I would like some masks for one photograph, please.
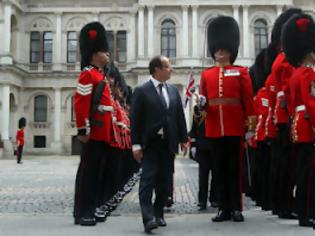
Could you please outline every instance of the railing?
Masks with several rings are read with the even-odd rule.
[[[31,128],[38,129],[45,129],[50,128],[51,124],[50,122],[30,122],[30,124],[29,124]]]

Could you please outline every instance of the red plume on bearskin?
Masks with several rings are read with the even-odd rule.
[[[315,52],[315,26],[314,21],[310,15],[304,14],[292,16],[284,26],[281,38],[281,41],[286,58],[289,63],[296,67],[300,66],[304,59],[306,55],[312,52]]]
[[[108,44],[106,36],[106,31],[104,27],[101,23],[97,22],[92,22],[87,24],[81,29],[80,34],[79,40],[80,44],[81,62],[81,69],[82,69],[89,64],[93,54],[99,51],[108,51]]]

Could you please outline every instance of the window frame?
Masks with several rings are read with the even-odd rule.
[[[161,41],[160,40],[161,46],[161,55],[163,55],[169,58],[176,58],[177,54],[177,50],[176,49],[177,45],[176,38],[177,40],[176,30],[176,26],[175,22],[171,19],[165,19],[161,24],[161,33],[160,37]],[[171,40],[173,39],[175,43],[174,48],[171,48]],[[164,47],[163,38],[166,38],[166,47]],[[163,26],[163,25],[171,23],[172,24],[171,28],[170,26]],[[171,53],[172,52],[175,54],[171,55]],[[171,31],[175,32],[173,33],[169,32]]]
[[[268,24],[266,20],[262,18],[258,18],[260,19],[256,19],[254,23],[254,47],[255,57],[264,47],[265,49],[268,45],[268,39],[269,35],[268,28]],[[266,44],[264,46],[262,42],[262,41],[265,40]],[[261,22],[261,26],[256,24],[260,24]],[[258,40],[258,46],[257,43],[257,38]]]

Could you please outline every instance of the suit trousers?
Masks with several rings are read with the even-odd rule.
[[[167,198],[168,188],[169,187],[172,173],[172,164],[174,156],[167,148],[167,142],[160,137],[158,135],[143,151],[143,156],[141,164],[142,168],[142,174],[140,179],[139,192],[139,197],[142,216],[144,225],[149,221],[154,219],[154,217],[164,217],[163,209]],[[152,203],[153,189],[155,192],[155,200],[154,204]]]
[[[240,153],[241,151],[241,136],[225,136],[227,137],[213,138],[209,138],[211,153],[214,158],[214,178],[216,179],[217,187],[219,209],[225,211],[242,211],[242,180],[241,176],[242,166],[242,162]]]
[[[77,171],[75,185],[74,213],[74,218],[87,217],[93,217],[97,203],[99,190],[99,179],[101,168],[101,162],[107,158],[108,152],[108,146],[105,142],[92,140],[89,140],[86,144],[82,144],[79,167]]]

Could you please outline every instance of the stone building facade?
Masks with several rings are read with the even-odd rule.
[[[221,14],[233,16],[238,22],[241,30],[241,44],[237,64],[251,66],[257,52],[267,45],[274,20],[287,7],[300,7],[314,15],[315,0],[245,0],[241,1],[231,0],[96,0],[83,1],[79,0],[0,0],[0,137],[3,153],[12,153],[12,143],[15,139],[18,119],[23,116],[27,119],[25,152],[36,154],[66,154],[77,153],[77,145],[72,102],[77,77],[79,73],[78,33],[83,25],[91,21],[99,21],[105,26],[112,49],[111,53],[112,59],[118,61],[120,69],[131,86],[135,86],[148,78],[148,62],[154,55],[163,54],[170,57],[175,70],[171,80],[183,95],[188,82],[188,75],[192,70],[198,83],[200,72],[212,63],[206,48],[207,25],[213,17]],[[191,110],[191,106],[185,109],[188,125]]]

